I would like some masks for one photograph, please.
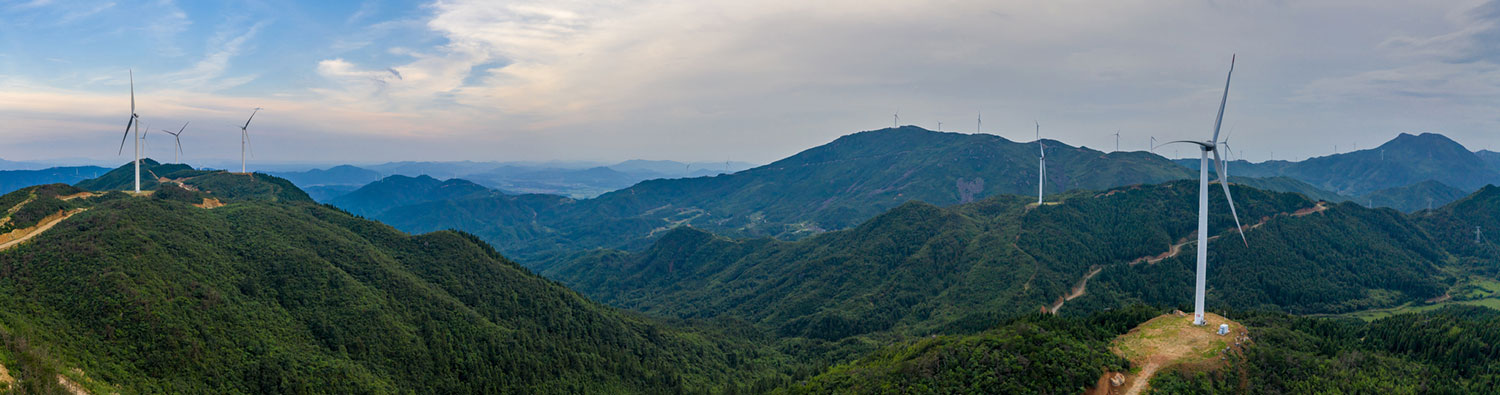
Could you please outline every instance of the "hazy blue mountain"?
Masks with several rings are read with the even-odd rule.
[[[314,169],[296,172],[272,172],[268,174],[284,178],[305,189],[310,186],[345,185],[361,186],[378,180],[382,178],[381,174],[375,171],[349,165],[341,165],[325,169]]]
[[[71,184],[87,179],[93,178],[105,173],[111,169],[95,166],[78,166],[74,167],[55,167],[37,170],[0,170],[0,194],[6,193],[30,186],[56,183]]]
[[[469,161],[435,162],[405,161],[401,162],[391,162],[382,164],[362,166],[363,167],[378,172],[383,175],[400,175],[410,177],[425,175],[441,179],[455,178],[487,171],[503,165],[497,162],[477,162]]]
[[[438,200],[464,200],[501,194],[500,193],[469,181],[460,179],[439,180],[426,175],[414,177],[394,175],[369,184],[346,194],[330,199],[329,203],[354,214],[373,218],[391,208]]]
[[[628,160],[608,167],[622,172],[633,173],[652,173],[667,176],[690,176],[715,175],[721,173],[730,173],[744,170],[755,167],[754,163],[729,161],[726,168],[726,162],[693,162],[689,163],[667,160],[637,160]]]
[[[1037,143],[1016,143],[997,136],[941,133],[910,126],[852,134],[764,166],[715,177],[650,180],[588,200],[538,199],[520,201],[503,195],[468,201],[436,202],[394,209],[376,218],[405,230],[416,232],[453,228],[473,232],[505,251],[529,262],[560,250],[585,250],[599,247],[642,248],[663,231],[683,224],[735,236],[770,236],[793,239],[825,231],[849,227],[912,199],[942,205],[973,201],[997,194],[1031,194],[1036,190]],[[1048,141],[1049,172],[1046,188],[1051,194],[1072,189],[1097,189],[1186,178],[1192,173],[1158,156],[1143,152],[1106,153]],[[555,206],[536,206],[538,200]]]
[[[1500,152],[1496,152],[1487,150],[1481,150],[1474,153],[1489,166],[1497,171],[1500,171]]]
[[[303,190],[308,193],[311,198],[320,203],[327,203],[336,198],[357,190],[363,186],[358,185],[321,185],[317,186],[312,186],[302,187]]]
[[[1312,158],[1300,162],[1274,161],[1255,163],[1236,161],[1230,164],[1230,175],[1257,177],[1285,176],[1301,180],[1319,188],[1347,196],[1357,196],[1384,189],[1411,185],[1423,181],[1432,180],[1463,190],[1474,190],[1488,183],[1500,182],[1500,170],[1487,163],[1482,157],[1441,134],[1427,133],[1416,135],[1404,133],[1376,148]],[[1178,164],[1197,170],[1197,160],[1178,160]]]
[[[1468,195],[1469,192],[1449,186],[1437,181],[1428,180],[1406,186],[1384,189],[1360,196],[1352,200],[1356,203],[1378,207],[1388,207],[1407,212],[1413,212],[1424,209],[1440,207]]]
[[[563,195],[576,198],[590,198],[607,192],[624,188],[647,179],[660,178],[657,173],[630,173],[618,171],[609,167],[595,167],[580,169],[542,168],[507,165],[484,172],[465,175],[464,178],[489,187],[513,193],[539,193]]]
[[[1289,192],[1301,194],[1313,200],[1322,200],[1332,202],[1350,201],[1351,198],[1321,189],[1296,179],[1288,177],[1246,177],[1234,176],[1234,167],[1231,167],[1231,183],[1244,185],[1260,189],[1281,192]]]
[[[20,161],[13,161],[2,159],[0,159],[0,170],[41,170],[54,167],[68,167],[66,166],[59,166],[43,163]],[[79,163],[77,162],[60,162],[63,163]]]

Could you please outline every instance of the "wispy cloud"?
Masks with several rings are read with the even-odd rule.
[[[238,33],[232,33],[228,30],[222,31],[207,41],[208,52],[190,68],[169,74],[165,78],[176,85],[183,85],[205,91],[215,91],[235,87],[253,80],[254,76],[239,76],[232,78],[223,78],[230,65],[231,60],[247,48],[248,44],[264,26],[268,25],[269,21],[261,21]]]

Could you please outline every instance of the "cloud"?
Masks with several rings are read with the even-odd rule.
[[[253,75],[230,78],[222,78],[230,66],[230,61],[244,50],[248,43],[269,22],[263,21],[254,24],[239,34],[233,34],[224,29],[206,42],[207,53],[190,68],[169,74],[166,78],[174,84],[187,86],[207,91],[221,90],[241,85],[254,79]]]

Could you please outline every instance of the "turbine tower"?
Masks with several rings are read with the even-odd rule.
[[[178,131],[174,132],[164,129],[160,130],[163,132],[174,136],[175,141],[176,145],[176,150],[174,153],[174,163],[180,163],[180,155],[182,151],[180,140],[180,135],[185,129],[188,124],[189,123],[185,123],[182,128]]]
[[[893,113],[893,128],[898,128],[899,126],[899,110],[897,110],[897,111]]]
[[[1116,137],[1115,148],[1114,152],[1119,152],[1120,134],[1118,128],[1115,134],[1114,132],[1114,136]]]
[[[1039,147],[1040,156],[1039,169],[1038,198],[1038,205],[1040,206],[1043,202],[1043,189],[1045,178],[1045,148],[1043,143],[1040,139],[1039,130],[1039,121],[1034,121],[1036,124],[1036,141]]]
[[[1197,238],[1197,260],[1194,305],[1194,325],[1204,325],[1204,304],[1206,284],[1208,229],[1208,181],[1209,153],[1213,154],[1214,164],[1218,170],[1222,187],[1236,225],[1236,229],[1240,234],[1244,243],[1248,248],[1248,242],[1243,233],[1243,228],[1240,224],[1227,181],[1224,179],[1223,162],[1218,152],[1218,139],[1234,64],[1234,57],[1232,57],[1230,70],[1226,79],[1226,85],[1221,101],[1221,105],[1214,126],[1214,132],[1212,138],[1206,141],[1174,141],[1166,144],[1184,143],[1196,145],[1201,149],[1200,164],[1199,212]]]
[[[131,112],[120,147],[119,154],[123,154],[123,147],[127,138],[131,136],[132,127],[135,127],[136,142],[134,147],[135,151],[134,164],[134,192],[138,194],[141,192],[140,185],[140,163],[141,149],[139,141],[139,125],[137,121],[140,118],[136,112],[135,100],[133,90],[133,70],[129,70],[130,82]]]
[[[1154,153],[1154,149],[1156,145],[1156,141],[1158,141],[1152,135],[1150,138],[1150,144],[1148,145],[1150,152]]]
[[[249,143],[248,132],[247,127],[261,108],[255,108],[250,117],[244,125],[240,127],[242,134],[242,169],[241,173],[247,173],[245,164],[246,150]]]
[[[976,123],[976,134],[982,133],[982,112],[978,113],[977,112]]]

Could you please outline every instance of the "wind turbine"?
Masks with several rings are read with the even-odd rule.
[[[977,113],[976,122],[976,134],[982,133],[982,112],[978,112],[980,113]]]
[[[1155,136],[1151,136],[1150,139],[1149,150],[1154,153],[1154,149],[1157,141],[1154,137]]]
[[[1115,134],[1114,132],[1114,136],[1116,137],[1115,152],[1118,152],[1119,150],[1120,134],[1118,128]]]
[[[1040,156],[1039,169],[1038,198],[1038,205],[1040,206],[1043,202],[1043,189],[1045,178],[1045,148],[1039,134],[1039,121],[1034,121],[1036,124],[1036,141],[1039,147]]]
[[[1208,229],[1208,181],[1209,153],[1213,154],[1215,166],[1219,168],[1220,182],[1236,225],[1244,243],[1248,247],[1248,242],[1243,233],[1227,182],[1224,178],[1223,163],[1217,150],[1219,133],[1227,100],[1227,95],[1234,65],[1234,57],[1232,57],[1231,64],[1217,117],[1214,126],[1214,133],[1211,139],[1204,141],[1174,141],[1165,144],[1183,143],[1197,145],[1201,150],[1200,164],[1199,213],[1197,237],[1197,260],[1194,305],[1194,325],[1204,325],[1204,304],[1206,284]]]
[[[174,136],[175,141],[176,145],[176,150],[174,154],[174,163],[180,163],[180,155],[182,152],[180,140],[180,135],[185,129],[188,124],[189,123],[185,123],[181,129],[177,132],[172,132],[168,130],[164,129],[160,130],[163,132]]]
[[[942,123],[943,122],[939,121],[937,123],[937,131],[942,131]]]
[[[256,107],[250,117],[244,125],[240,127],[242,134],[242,169],[241,173],[247,173],[245,164],[246,150],[249,144],[248,132],[247,128],[255,115],[262,108]]]
[[[139,125],[136,121],[140,118],[136,112],[135,100],[133,90],[133,70],[130,70],[130,84],[131,106],[131,112],[120,147],[119,154],[123,154],[123,148],[126,139],[130,137],[132,125],[135,127],[135,134],[137,139],[135,144],[134,173],[135,171],[134,190],[138,195],[141,191],[140,186],[140,164],[141,148],[139,142]]]
[[[897,110],[897,111],[893,113],[893,128],[898,128],[899,126],[899,110]]]

